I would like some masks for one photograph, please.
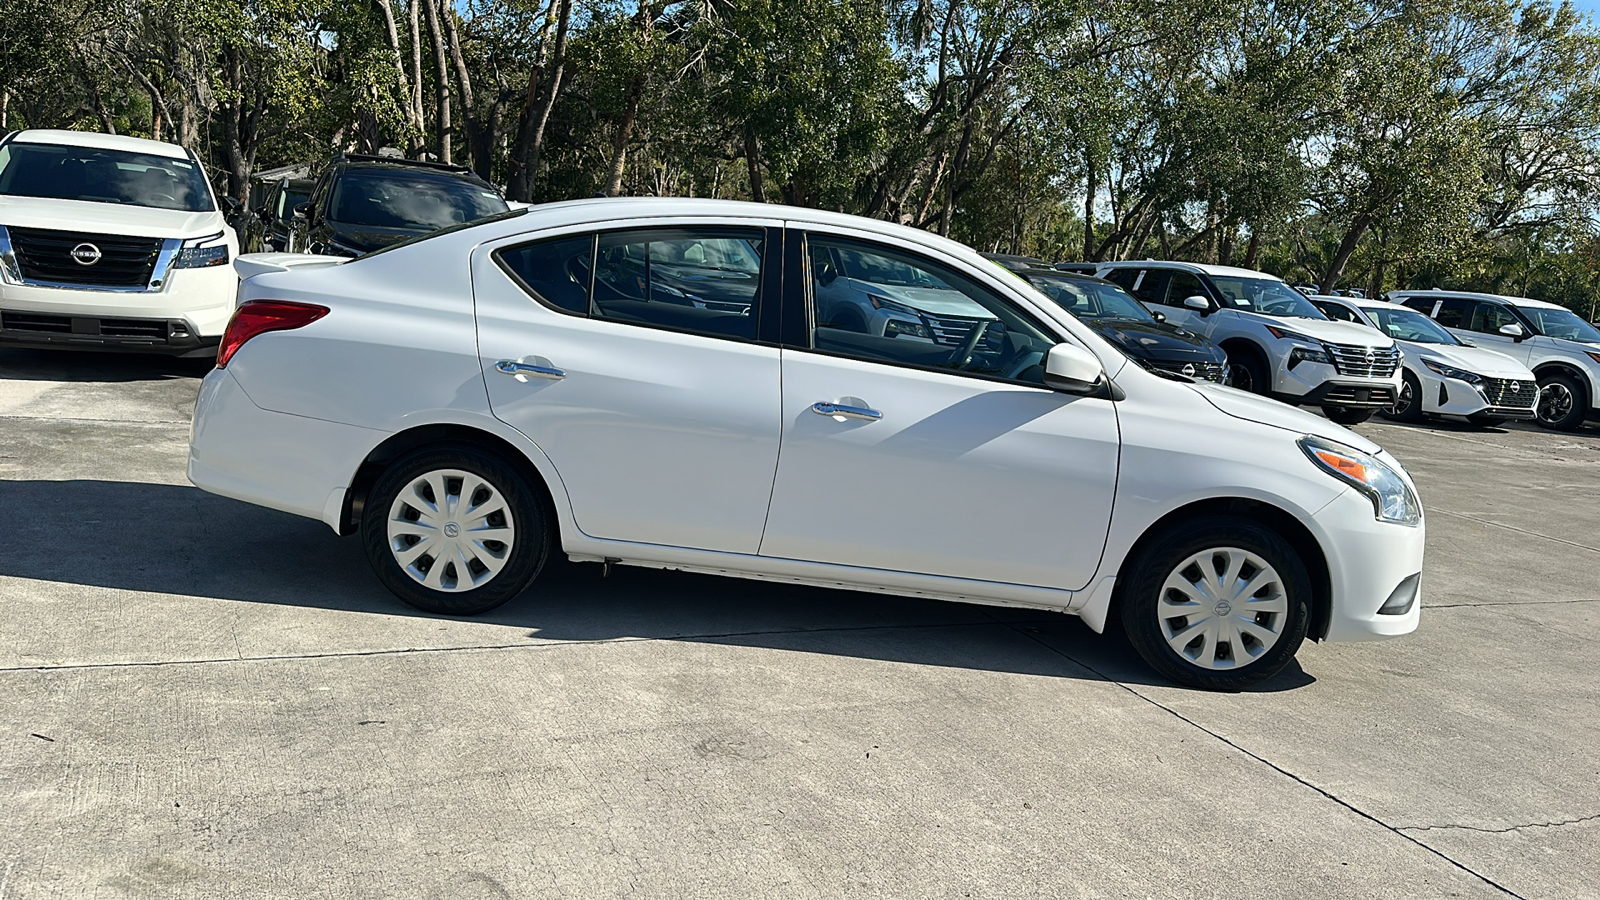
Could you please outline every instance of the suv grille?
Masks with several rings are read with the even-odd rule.
[[[1336,370],[1340,375],[1356,377],[1386,378],[1393,375],[1399,364],[1400,352],[1397,346],[1380,349],[1363,346],[1324,342],[1333,359]]]
[[[1534,380],[1514,380],[1486,378],[1480,386],[1488,402],[1495,407],[1520,408],[1534,408],[1539,392],[1538,383]]]
[[[22,276],[28,280],[106,287],[143,287],[148,284],[163,242],[160,238],[142,238],[11,227],[8,230]],[[92,245],[101,254],[93,264],[82,264],[73,257],[73,250],[85,244]]]
[[[1191,363],[1162,362],[1152,364],[1155,368],[1187,376],[1198,380],[1223,383],[1227,373],[1227,368],[1224,364],[1208,363]]]

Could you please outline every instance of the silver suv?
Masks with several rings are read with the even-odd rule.
[[[1364,326],[1330,320],[1304,295],[1272,275],[1245,269],[1183,262],[1133,261],[1102,264],[1098,274],[1123,286],[1142,301],[1165,314],[1169,322],[1208,337],[1228,353],[1231,385],[1297,405],[1319,406],[1330,419],[1345,425],[1357,424],[1394,405],[1400,389],[1400,351],[1391,338]]]
[[[1544,427],[1565,431],[1576,431],[1587,418],[1600,416],[1600,331],[1565,307],[1526,298],[1499,295],[1428,290],[1390,292],[1386,298],[1424,313],[1467,342],[1504,353],[1533,370],[1540,387],[1535,420]]]

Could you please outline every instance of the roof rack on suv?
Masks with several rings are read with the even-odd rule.
[[[460,173],[471,173],[470,167],[448,163],[369,154],[342,153],[335,161],[388,163],[389,164],[424,167]]]

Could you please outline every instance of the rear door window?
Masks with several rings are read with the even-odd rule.
[[[1477,302],[1471,300],[1456,298],[1448,298],[1440,301],[1437,312],[1433,317],[1442,325],[1449,328],[1470,329]]]

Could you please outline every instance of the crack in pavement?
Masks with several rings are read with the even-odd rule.
[[[1436,508],[1429,511],[1438,514],[1445,515],[1470,521],[1489,526],[1501,528],[1522,534],[1556,542],[1592,552],[1600,553],[1600,548],[1593,547],[1583,544],[1486,519],[1471,515]]]
[[[1579,818],[1550,822],[1540,822],[1521,824],[1495,829],[1468,825],[1448,824],[1417,826],[1398,826],[1397,831],[1463,830],[1489,834],[1504,834],[1532,828],[1556,828],[1600,820],[1600,813]]]
[[[1519,900],[1528,900],[1523,896],[1417,838],[1365,811],[1348,801],[1250,750],[1127,684],[1108,676],[1089,664],[1076,659],[1060,649],[1008,623],[1003,623],[1018,633],[1079,666],[1176,718],[1186,724],[1316,793],[1360,817],[1379,826],[1509,897]]]

